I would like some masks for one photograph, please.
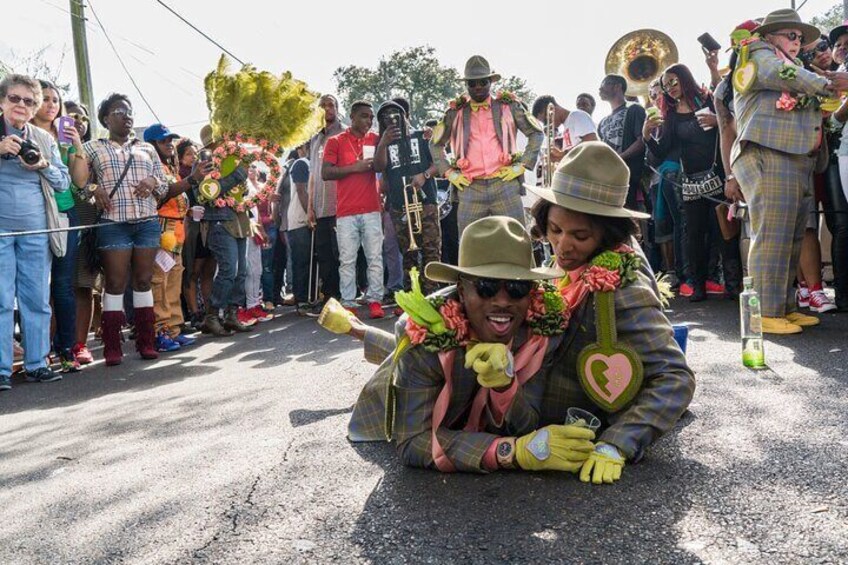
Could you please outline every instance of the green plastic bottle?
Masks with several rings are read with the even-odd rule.
[[[742,361],[744,366],[754,369],[766,369],[763,345],[761,308],[758,294],[753,287],[753,281],[751,277],[745,277],[743,281],[744,290],[740,295],[740,320],[742,347]]]

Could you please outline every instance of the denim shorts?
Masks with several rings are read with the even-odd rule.
[[[101,226],[97,228],[97,249],[102,250],[115,250],[139,248],[160,248],[160,223],[157,218],[152,218],[133,223],[118,223],[107,220],[101,220]]]

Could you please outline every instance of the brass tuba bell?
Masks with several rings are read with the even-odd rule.
[[[616,41],[610,49],[605,60],[605,73],[610,74],[618,74],[624,76],[628,83],[627,95],[647,97],[650,83],[659,76],[665,68],[678,62],[678,50],[672,39],[664,33],[654,29],[642,29],[627,33]]]

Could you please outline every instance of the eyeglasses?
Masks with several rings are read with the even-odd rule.
[[[22,102],[28,108],[32,108],[36,105],[36,101],[32,98],[23,97],[13,94],[7,94],[6,98],[13,104],[18,104]]]
[[[823,52],[827,51],[830,47],[830,45],[828,41],[823,39],[819,41],[819,43],[814,47],[813,51],[819,52]]]
[[[498,294],[502,288],[505,288],[508,295],[513,299],[517,300],[522,299],[528,296],[535,286],[535,281],[523,281],[483,278],[469,279],[471,278],[464,278],[462,279],[472,284],[476,292],[481,298],[488,299],[494,298]]]
[[[109,114],[118,117],[133,118],[133,113],[132,109],[116,108],[109,112]]]
[[[803,35],[795,32],[773,32],[772,35],[775,35],[785,37],[790,41],[795,41],[797,40],[803,42]]]
[[[467,86],[471,88],[480,87],[486,87],[491,83],[491,79],[485,78],[487,79],[472,79],[466,81]]]

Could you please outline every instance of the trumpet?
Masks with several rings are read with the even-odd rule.
[[[552,102],[546,106],[546,120],[544,126],[544,131],[547,147],[546,146],[545,161],[542,173],[543,176],[542,185],[545,189],[551,187],[555,168],[552,151],[555,143],[555,136],[556,130],[554,121],[555,119],[555,104]]]
[[[410,242],[408,251],[415,251],[419,249],[415,240],[415,235],[422,233],[422,219],[423,205],[418,196],[418,189],[411,183],[407,183],[404,177],[403,197],[404,195],[404,211],[409,232]]]

